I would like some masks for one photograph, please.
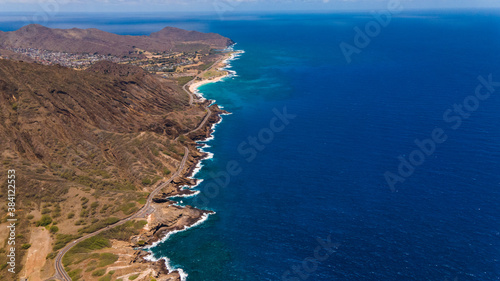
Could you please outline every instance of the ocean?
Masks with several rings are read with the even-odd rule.
[[[213,153],[213,157],[202,162],[202,167],[195,177],[204,180],[196,189],[202,191],[196,197],[176,199],[181,203],[215,211],[203,224],[173,235],[152,249],[155,258],[168,257],[170,266],[182,269],[189,281],[277,280],[353,281],[446,280],[500,280],[500,128],[500,67],[500,14],[490,11],[465,11],[443,12],[423,11],[395,14],[390,21],[374,25],[375,17],[370,14],[260,15],[196,18],[155,15],[124,16],[112,15],[95,19],[88,15],[62,15],[46,22],[49,27],[95,27],[122,34],[147,34],[168,25],[222,34],[236,41],[235,49],[245,51],[228,66],[235,74],[217,83],[202,86],[199,90],[206,98],[214,100],[232,114],[224,116],[204,150]],[[21,22],[13,20],[0,23],[1,30],[18,28]]]

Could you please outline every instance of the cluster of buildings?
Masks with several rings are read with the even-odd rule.
[[[71,53],[51,51],[32,48],[8,48],[8,50],[28,57],[39,63],[46,65],[59,65],[76,69],[84,69],[97,62],[103,60],[111,61],[117,63],[126,63],[138,66],[152,73],[176,73],[189,72],[190,76],[193,69],[202,63],[194,63],[199,60],[199,55],[195,54],[183,53],[157,54],[144,59],[140,59],[129,57],[119,57],[111,55],[107,55],[82,53]]]
[[[114,56],[109,55],[91,54],[80,54],[50,51],[32,48],[10,48],[9,50],[14,52],[20,54],[27,56],[31,58],[35,61],[42,64],[49,65],[59,65],[72,68],[85,68],[98,61],[105,60],[111,61],[117,63],[121,63],[125,62],[130,61],[130,58],[121,58]]]

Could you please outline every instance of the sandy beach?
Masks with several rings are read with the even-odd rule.
[[[230,61],[236,58],[238,55],[243,53],[243,51],[235,51],[226,54],[225,56],[218,61],[214,63],[211,67],[200,74],[193,81],[189,83],[188,88],[190,92],[197,95],[201,97],[197,89],[202,86],[206,84],[219,82],[224,78],[232,74],[232,72],[225,69],[229,66]],[[197,80],[201,75],[213,69],[223,72],[224,74],[220,76],[208,79]]]
[[[191,83],[188,88],[191,93],[197,94],[197,89],[203,85],[207,84],[212,83],[218,82],[229,75],[229,73],[225,74],[227,75],[217,77],[212,79],[207,79]]]

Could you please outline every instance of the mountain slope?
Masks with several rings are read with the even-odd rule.
[[[203,33],[195,31],[188,31],[171,27],[166,28],[149,36],[139,36],[119,35],[91,28],[89,29],[80,29],[76,28],[68,29],[52,29],[36,24],[31,24],[14,31],[0,33],[0,48],[31,48],[72,53],[96,53],[105,55],[110,54],[116,56],[126,56],[133,52],[135,48],[156,52],[183,51],[194,45],[197,48],[204,49],[208,49],[212,48],[219,49],[225,48],[233,43],[230,39],[214,33]]]
[[[102,61],[83,72],[63,67],[5,60],[0,60],[0,158],[4,171],[16,169],[16,177],[19,224],[16,231],[19,236],[17,246],[30,242],[30,229],[37,225],[44,225],[48,221],[47,228],[58,229],[51,234],[51,244],[54,250],[96,226],[105,224],[109,219],[125,217],[137,210],[155,183],[177,170],[185,149],[175,138],[194,129],[207,113],[202,106],[189,106],[189,97],[178,88],[177,84],[149,74],[138,67]],[[12,278],[3,267],[0,271],[0,279]],[[18,257],[20,261],[25,251],[19,246]],[[0,180],[5,183],[7,173],[1,173]],[[0,193],[1,200],[7,200],[6,193]],[[2,208],[0,215],[4,219],[6,214]],[[197,157],[195,149],[192,157]],[[0,261],[4,263],[5,254]],[[17,270],[21,269],[21,261]]]

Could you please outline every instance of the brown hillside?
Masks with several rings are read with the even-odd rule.
[[[3,170],[16,169],[16,177],[18,210],[16,214],[20,220],[17,231],[20,236],[19,245],[30,242],[30,230],[43,216],[49,216],[58,227],[58,233],[51,233],[51,251],[56,251],[69,240],[60,234],[77,236],[110,217],[122,218],[136,211],[154,185],[177,169],[184,152],[182,144],[173,140],[178,136],[195,128],[206,114],[202,106],[190,107],[188,96],[175,84],[148,74],[138,67],[116,64],[105,61],[98,63],[86,71],[78,71],[62,67],[4,60],[0,60],[0,156]],[[0,280],[11,280],[12,275],[3,268],[0,272]],[[18,247],[19,262],[26,252]],[[6,193],[2,192],[0,199],[7,203]],[[2,173],[0,180],[5,183],[7,173]],[[6,212],[2,208],[0,216],[5,219]],[[5,263],[5,255],[1,255],[0,263]],[[22,270],[20,262],[16,270]],[[48,262],[46,268],[52,268]],[[48,270],[45,274],[53,274]]]
[[[126,56],[134,51],[134,47],[139,49],[157,52],[183,51],[195,45],[197,49],[208,49],[213,48],[220,49],[232,44],[231,40],[218,34],[210,33],[203,33],[195,31],[188,31],[171,27],[166,28],[149,36],[139,36],[119,35],[92,28],[88,29],[80,29],[76,28],[68,29],[52,29],[36,24],[31,24],[11,32],[0,32],[0,48],[32,48],[73,53],[96,53],[104,55]]]

